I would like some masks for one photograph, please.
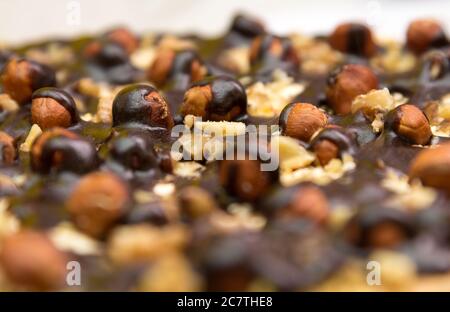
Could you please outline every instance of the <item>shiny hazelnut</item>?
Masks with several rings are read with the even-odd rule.
[[[369,57],[373,56],[376,52],[376,45],[373,38],[371,30],[367,26],[363,24],[355,23],[345,23],[337,26],[329,37],[329,42],[332,47],[337,50],[341,52],[355,55],[363,57]]]
[[[431,48],[437,48],[442,47],[448,45],[448,40],[442,26],[439,22],[431,19],[420,19],[414,21],[409,24],[407,31],[407,47],[412,51],[417,54],[421,54]]]
[[[423,111],[414,105],[408,104],[404,104],[399,106],[389,113],[386,122],[389,128],[390,128],[402,139],[412,144],[425,145],[431,140],[432,134],[429,122]]]
[[[328,164],[332,159],[337,158],[338,158],[339,152],[339,148],[334,142],[325,139],[318,142],[314,145],[313,149],[316,156],[320,165],[324,166]]]
[[[178,196],[178,201],[181,209],[184,214],[190,218],[198,218],[209,214],[218,208],[217,204],[213,196],[208,192],[202,188],[195,186],[188,186],[181,190]]]
[[[176,51],[169,49],[161,49],[156,56],[155,59],[149,69],[147,75],[149,80],[157,86],[162,87],[167,83],[172,82],[177,87],[183,88],[188,86],[191,83],[203,79],[206,75],[208,71],[203,62],[195,51],[190,50]]]
[[[349,64],[350,65],[345,65],[331,74],[327,82],[326,95],[328,104],[338,115],[345,115],[350,113],[352,102],[356,96],[367,93],[372,90],[378,88],[378,79],[371,69],[363,65]]]
[[[305,186],[297,189],[293,194],[287,205],[281,213],[282,216],[292,218],[290,217],[304,218],[309,219],[316,223],[321,224],[325,223],[329,215],[329,211],[330,207],[326,196],[321,189],[315,186]]]
[[[14,140],[11,136],[6,133],[2,131],[0,131],[0,146],[1,150],[0,159],[0,165],[5,165],[7,166],[13,164],[14,161],[16,157],[16,150],[14,142]]]
[[[3,88],[5,93],[9,94],[11,98],[12,98],[21,104],[28,102],[31,98],[33,92],[39,88],[55,86],[56,82],[55,72],[48,66],[29,60],[12,58],[5,66],[2,71],[1,80],[3,84]]]
[[[130,54],[138,48],[139,42],[138,38],[129,30],[125,28],[116,28],[106,33],[106,37],[110,40],[117,43],[123,47],[127,52],[129,54]]]
[[[19,286],[24,287],[29,290],[37,290],[41,291],[56,290],[62,288],[64,285],[67,272],[66,267],[69,260],[65,254],[57,249],[52,243],[48,237],[41,233],[29,230],[24,230],[9,236],[4,239],[0,253],[0,263],[8,279]]]
[[[63,171],[67,171],[80,174],[88,172],[96,168],[98,164],[97,153],[94,145],[89,141],[80,137],[75,133],[62,128],[52,128],[42,133],[33,143],[31,150],[30,160],[32,169],[37,172],[45,174],[52,172],[58,173]]]
[[[66,128],[73,125],[78,122],[79,118],[75,102],[70,94],[69,94],[63,90],[51,87],[42,88],[35,91],[32,96],[31,119],[33,124],[37,124],[43,130],[55,127],[61,127]]]
[[[424,185],[441,189],[450,194],[450,143],[445,143],[435,148],[424,149],[416,156],[411,163],[409,171],[409,175],[411,179],[420,179]]]
[[[168,104],[159,92],[152,86],[144,84],[132,84],[122,89],[114,98],[112,112],[114,126],[118,126],[124,124],[130,124],[135,123],[157,128],[171,129],[173,125],[173,119]]]
[[[327,125],[327,117],[325,113],[312,104],[306,103],[291,103],[284,108],[279,117],[279,124],[283,135],[289,136],[303,141],[308,142],[315,133]]]
[[[93,172],[81,178],[67,200],[66,207],[73,221],[78,228],[89,235],[96,237],[101,237],[123,216],[126,211],[129,200],[129,193],[128,188],[125,183],[114,174],[107,172]]]
[[[294,65],[297,69],[301,61],[300,60],[290,39],[267,34],[256,37],[253,41],[250,48],[250,63],[253,68],[258,65],[267,66],[276,65],[277,63],[284,62]]]
[[[223,76],[218,76],[213,78],[200,81],[193,84],[186,92],[180,110],[181,116],[191,115],[198,116],[205,120],[220,121],[230,121],[235,119],[246,113],[247,103],[247,98],[245,88],[235,79]]]
[[[230,28],[230,32],[238,34],[244,37],[251,38],[264,34],[265,30],[264,26],[262,22],[252,17],[247,16],[242,14],[238,14],[233,20]]]

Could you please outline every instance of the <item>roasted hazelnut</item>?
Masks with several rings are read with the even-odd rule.
[[[370,57],[374,55],[377,48],[373,38],[371,30],[367,26],[363,24],[355,23],[345,23],[337,26],[329,37],[329,42],[332,47],[337,50],[341,52],[355,55],[363,57]]]
[[[247,98],[245,88],[235,79],[223,76],[219,76],[213,78],[207,79],[194,83],[186,92],[180,110],[181,116],[192,115],[200,117],[205,120],[220,121],[230,121],[235,119],[246,113],[247,103]]]
[[[32,96],[31,117],[32,123],[37,124],[43,130],[55,127],[61,127],[66,128],[73,125],[78,122],[79,118],[75,102],[70,94],[69,94],[63,90],[51,87],[42,88],[35,91]]]
[[[29,60],[12,58],[5,66],[2,73],[1,78],[3,85],[4,92],[19,103],[22,104],[30,100],[33,92],[38,89],[44,87],[51,87],[56,85],[56,81],[55,72],[48,66]]]
[[[14,142],[14,140],[11,136],[6,133],[2,131],[0,131],[0,146],[1,150],[0,157],[0,165],[7,165],[5,166],[11,165],[14,161],[16,157],[16,150]]]
[[[95,237],[101,237],[123,216],[126,211],[129,200],[129,193],[127,185],[114,174],[107,172],[93,172],[81,178],[67,200],[66,207],[74,223],[79,229],[88,234]]]
[[[378,79],[371,69],[365,66],[356,64],[349,64],[341,67],[331,74],[327,81],[326,95],[328,104],[338,115],[345,115],[350,113],[352,102],[356,96],[367,93],[372,90],[378,88]]]
[[[117,43],[123,47],[127,52],[129,54],[136,50],[139,44],[139,41],[137,37],[129,30],[125,28],[116,28],[106,33],[106,37],[110,40]]]
[[[295,138],[308,143],[313,135],[327,124],[327,117],[325,113],[312,104],[306,103],[291,103],[284,108],[279,117],[279,125],[281,129],[281,134]]]
[[[425,149],[416,156],[411,163],[409,173],[410,179],[420,179],[424,185],[441,189],[450,194],[450,143],[445,143],[434,148]]]
[[[319,165],[324,166],[328,164],[332,159],[337,158],[341,158],[344,153],[347,153],[351,155],[355,154],[356,140],[355,135],[347,130],[343,128],[335,126],[327,126],[316,135],[311,142],[309,147],[316,155],[317,160]]]
[[[290,39],[267,34],[255,38],[252,43],[250,49],[250,63],[252,67],[259,65],[264,67],[267,66],[270,68],[284,62],[294,65],[297,69],[301,61],[300,60]]]
[[[147,75],[149,80],[159,87],[163,87],[167,83],[172,82],[176,88],[177,87],[183,88],[193,82],[203,79],[206,75],[208,71],[203,62],[195,51],[190,50],[176,51],[168,49],[161,49],[158,53],[148,71]]]
[[[441,24],[435,20],[429,19],[420,19],[414,21],[409,24],[407,31],[407,46],[410,50],[416,54],[421,54],[431,48],[437,48],[445,46],[449,43],[443,28]]]
[[[230,33],[235,33],[247,38],[253,38],[260,35],[264,34],[265,30],[264,26],[261,21],[251,17],[242,14],[238,14],[233,20],[230,29]]]
[[[34,171],[45,174],[52,172],[59,173],[57,172],[67,171],[80,174],[88,172],[96,168],[98,164],[97,153],[94,145],[89,141],[80,137],[75,133],[62,128],[53,128],[43,132],[33,143],[31,150],[31,166]]]
[[[408,104],[404,104],[397,107],[388,114],[386,121],[387,125],[402,139],[413,144],[424,145],[430,142],[432,134],[429,122],[425,114],[419,108],[414,105]]]
[[[322,190],[315,186],[306,186],[302,187],[299,187],[292,195],[288,203],[280,213],[282,217],[289,217],[287,218],[296,217],[309,219],[319,224],[325,223],[328,217],[330,207],[326,195],[322,191]]]
[[[218,208],[213,196],[208,192],[202,188],[195,186],[188,186],[181,190],[178,196],[178,201],[181,209],[184,214],[190,218],[198,218],[209,214]]]
[[[173,125],[173,119],[168,104],[158,91],[152,86],[144,84],[132,84],[122,89],[114,98],[112,111],[113,121],[113,126],[134,123],[146,125],[157,128],[171,129]]]
[[[85,58],[91,62],[96,64],[102,67],[107,68],[113,67],[119,65],[125,64],[128,62],[129,58],[127,51],[120,43],[107,39],[99,39],[89,43],[85,48],[83,52]]]
[[[41,233],[29,230],[24,230],[6,237],[3,242],[0,251],[0,263],[8,279],[15,284],[30,290],[35,290],[44,291],[61,289],[64,286],[66,274],[66,266],[69,260],[66,255],[55,247],[47,236]]]

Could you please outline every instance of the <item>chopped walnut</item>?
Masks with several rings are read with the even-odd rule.
[[[177,176],[185,178],[197,179],[200,178],[202,173],[205,169],[205,167],[198,163],[194,161],[189,161],[191,162],[177,162],[174,169],[174,174]]]
[[[75,55],[71,47],[67,46],[63,46],[59,44],[55,43],[51,43],[44,48],[39,48],[31,49],[26,52],[26,57],[30,59],[46,65],[57,66],[66,65],[74,60],[75,60]]]
[[[438,101],[432,101],[427,103],[424,110],[425,113],[430,122],[431,129],[433,134],[437,136],[446,137],[450,137],[450,94],[446,94]]]
[[[19,150],[22,152],[27,152],[27,153],[31,151],[31,147],[34,141],[42,132],[41,128],[36,124],[33,124],[24,142],[20,145]]]
[[[153,62],[155,58],[156,54],[156,49],[153,47],[142,47],[140,48],[139,48],[130,55],[130,60],[132,65],[142,70],[145,70],[149,68]]]
[[[79,255],[97,255],[101,254],[101,244],[97,241],[83,233],[77,230],[73,224],[66,222],[64,222],[59,224],[50,231],[49,236],[52,241],[58,249],[69,252]]]
[[[195,42],[191,40],[187,39],[182,39],[176,36],[172,35],[165,35],[159,42],[157,48],[160,49],[168,49],[177,51],[184,50],[190,50],[195,49],[197,48]]]
[[[225,50],[220,55],[218,59],[219,65],[232,71],[239,74],[244,74],[248,73],[250,69],[249,52],[249,47],[244,46],[242,47],[237,47]]]
[[[267,83],[258,82],[246,88],[248,103],[247,109],[249,114],[253,116],[266,117],[273,117],[279,115],[283,108],[292,101],[295,97],[303,92],[305,88],[305,84],[298,83],[294,82],[294,79],[281,70],[275,70],[272,75],[274,81]]]
[[[19,107],[18,103],[7,94],[6,93],[2,93],[1,95],[0,93],[0,110],[11,112],[17,111],[19,108]]]
[[[105,86],[100,88],[99,97],[99,103],[98,103],[96,116],[93,121],[99,121],[105,123],[112,123],[112,107],[113,101],[118,92],[123,88],[121,87],[117,87],[112,90]]]
[[[278,146],[279,155],[280,163],[280,168],[282,172],[291,172],[297,169],[302,168],[309,165],[313,163],[315,159],[315,155],[307,150],[302,146],[300,145],[298,141],[290,137],[284,136],[274,136],[271,141],[272,148],[276,148]]]
[[[390,74],[398,74],[407,72],[413,69],[416,65],[417,61],[416,57],[411,52],[405,51],[400,43],[395,41],[389,40],[380,44],[385,48],[385,52],[381,53],[370,60],[371,65],[379,70],[384,71]]]

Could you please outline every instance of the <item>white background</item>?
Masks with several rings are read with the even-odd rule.
[[[191,31],[199,32],[208,35],[217,35],[226,29],[232,15],[238,11],[248,12],[263,19],[270,30],[280,34],[295,31],[306,33],[329,32],[336,24],[345,20],[356,20],[370,23],[379,35],[403,39],[405,28],[411,19],[419,17],[434,17],[441,20],[450,32],[450,0],[444,0],[274,0],[199,0],[193,1],[177,0],[0,0],[0,42],[15,43],[24,40],[36,40],[50,36],[66,36],[82,33],[92,33],[117,24],[126,25],[136,31],[166,30],[180,33]],[[69,25],[68,16],[72,1],[80,6],[80,25]]]

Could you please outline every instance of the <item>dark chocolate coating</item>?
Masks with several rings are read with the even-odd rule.
[[[233,20],[230,31],[233,32],[237,33],[245,37],[252,38],[265,33],[265,30],[263,25],[257,21],[250,18],[250,17],[240,14],[233,19]]]
[[[56,86],[56,78],[55,71],[50,67],[46,65],[30,60],[20,60],[25,61],[29,63],[30,72],[31,78],[31,84],[32,90],[36,90],[43,87],[52,87]]]
[[[146,170],[151,168],[155,168],[158,166],[154,150],[147,137],[139,135],[133,135],[126,137],[119,137],[112,142],[110,150],[110,157],[127,168],[134,170]]]

